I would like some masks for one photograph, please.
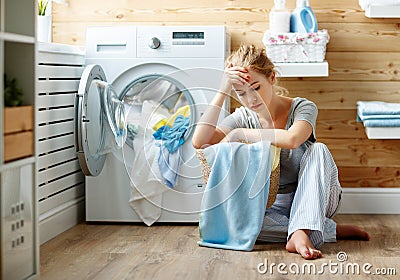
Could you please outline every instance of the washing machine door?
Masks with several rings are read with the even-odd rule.
[[[76,97],[75,106],[75,145],[77,154],[81,168],[84,174],[88,176],[97,176],[102,170],[105,161],[106,155],[114,150],[122,147],[126,139],[127,133],[127,129],[125,113],[125,108],[122,101],[118,97],[111,84],[107,83],[105,74],[100,65],[88,65],[83,72]]]

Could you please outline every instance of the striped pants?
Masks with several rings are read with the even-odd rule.
[[[257,240],[269,242],[286,242],[294,231],[301,229],[306,229],[310,230],[309,237],[315,248],[319,248],[324,242],[336,242],[336,223],[331,219],[338,209],[342,191],[338,178],[338,170],[331,154],[326,146],[321,143],[313,143],[306,151],[301,161],[300,166],[298,185],[296,191],[288,194],[278,194],[275,202],[272,207],[266,210],[263,223],[262,228]]]

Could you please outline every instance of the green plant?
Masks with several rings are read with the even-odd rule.
[[[9,79],[4,74],[4,102],[6,107],[11,107],[18,106],[22,105],[23,99],[23,90],[18,87],[18,83],[16,79],[17,78]]]
[[[39,15],[42,16],[44,16],[45,15],[47,6],[48,6],[49,0],[38,0],[39,11]]]
[[[46,10],[50,1],[53,2],[62,4],[67,5],[68,5],[68,1],[66,0],[38,0],[38,3],[39,11],[38,11],[40,16],[45,16],[46,14]]]

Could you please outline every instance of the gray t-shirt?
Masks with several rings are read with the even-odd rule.
[[[295,121],[301,121],[299,120],[307,121],[312,127],[313,131],[308,140],[295,149],[281,149],[280,158],[280,184],[278,193],[289,193],[295,190],[297,186],[300,167],[300,162],[304,153],[309,146],[316,141],[315,131],[317,115],[318,115],[318,109],[314,103],[304,98],[295,97],[292,102],[285,129],[287,130],[292,126]],[[220,126],[226,127],[232,130],[236,128],[249,128],[262,129],[262,128],[256,113],[248,108],[242,106],[242,107],[236,109],[234,113],[225,118],[221,123]]]

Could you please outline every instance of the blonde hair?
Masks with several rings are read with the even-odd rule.
[[[276,80],[276,73],[275,66],[267,56],[264,48],[259,48],[253,45],[241,45],[238,50],[234,51],[226,60],[226,67],[230,64],[247,68],[259,73],[263,75],[268,79],[274,74]],[[275,84],[274,86],[274,90],[276,94],[285,96],[288,95],[288,90]]]

